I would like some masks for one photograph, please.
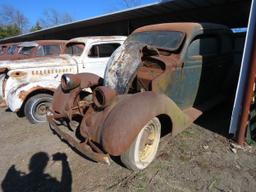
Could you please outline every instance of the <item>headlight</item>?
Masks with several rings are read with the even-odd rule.
[[[80,86],[80,79],[75,76],[77,75],[71,74],[63,74],[61,78],[61,86],[64,92],[65,91],[69,91],[74,89],[79,86]]]
[[[107,87],[103,86],[100,86],[96,88],[95,89],[93,92],[93,101],[96,106],[100,108],[103,108],[109,105],[113,99],[114,99],[116,95],[116,91]]]

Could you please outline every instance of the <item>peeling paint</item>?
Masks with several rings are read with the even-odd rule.
[[[60,48],[51,49],[51,53],[48,54],[55,55],[59,55],[64,53],[64,49],[66,41],[64,40],[39,40],[37,41],[28,42],[16,43],[12,43],[4,45],[7,47],[6,49],[13,47],[13,53],[11,54],[9,54],[6,52],[0,55],[0,60],[16,60],[27,59],[31,58],[47,56],[48,53],[45,53],[43,47],[47,46],[51,46],[58,47]],[[27,49],[28,48],[32,48],[24,54],[22,53],[23,49]],[[40,50],[44,52],[36,52],[40,49]]]
[[[2,85],[2,89],[0,94],[6,102],[8,107],[13,111],[18,111],[21,107],[29,94],[37,90],[47,90],[54,91],[58,86],[60,82],[61,75],[67,73],[90,72],[102,75],[99,71],[104,71],[108,57],[104,59],[100,58],[94,58],[93,62],[92,67],[83,67],[89,62],[88,55],[90,50],[89,48],[96,44],[114,43],[118,43],[122,44],[126,37],[122,36],[109,36],[105,37],[104,36],[100,37],[93,37],[77,38],[67,41],[66,45],[73,42],[80,42],[86,44],[80,57],[74,56],[68,54],[64,54],[57,56],[45,57],[11,61],[0,61],[0,85]],[[99,67],[93,67],[94,65]]]
[[[103,83],[99,79],[101,78],[87,74],[77,74],[69,78],[70,84],[73,85],[70,89],[64,89],[60,86],[55,92],[51,111],[48,115],[48,119],[51,127],[60,137],[65,139],[68,143],[72,143],[79,151],[95,160],[102,162],[102,155],[120,156],[127,150],[143,127],[153,118],[157,117],[161,121],[162,125],[169,129],[173,137],[189,126],[196,119],[201,115],[205,108],[201,108],[201,104],[209,104],[210,99],[221,92],[221,88],[220,84],[214,84],[214,86],[206,86],[207,91],[202,91],[200,86],[209,82],[209,80],[220,78],[221,82],[225,80],[225,74],[221,77],[214,70],[218,69],[221,64],[226,71],[230,63],[230,58],[232,58],[232,50],[226,50],[228,57],[218,58],[218,64],[216,58],[212,57],[207,60],[211,65],[203,60],[200,51],[194,53],[200,55],[200,59],[191,59],[188,51],[192,42],[203,35],[231,36],[231,31],[225,26],[213,24],[187,23],[174,23],[170,24],[151,25],[137,29],[115,53],[111,57],[107,65]],[[160,44],[154,44],[153,40],[161,39],[164,35],[159,35],[159,31],[174,31],[165,39],[160,40]],[[93,155],[75,146],[79,144],[92,149],[98,152]],[[164,48],[161,43],[166,45],[166,41],[172,40],[176,37],[173,47]],[[69,125],[71,128],[73,120],[77,126],[72,130],[62,125]],[[197,44],[190,50],[200,50],[202,44]],[[207,98],[202,99],[200,93],[208,93]],[[151,38],[144,37],[150,32],[155,32]],[[82,91],[86,88],[92,88],[93,93]],[[73,138],[76,132],[79,132],[80,137]],[[209,47],[212,45],[205,43],[204,47]],[[215,95],[210,93],[215,87]],[[97,148],[93,147],[92,143],[97,143]],[[74,139],[80,139],[82,142],[75,142]],[[132,35],[137,34],[137,39]],[[103,149],[104,153],[98,150]],[[67,137],[67,132],[71,135]],[[139,37],[140,33],[144,36]],[[89,81],[94,82],[90,85]],[[148,45],[145,39],[149,41]]]

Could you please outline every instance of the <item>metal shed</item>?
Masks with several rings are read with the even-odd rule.
[[[243,27],[247,25],[249,12],[250,8],[251,0],[171,0],[152,4],[103,15],[79,21],[57,26],[45,29],[35,32],[21,35],[1,40],[0,43],[15,42],[43,39],[68,39],[81,36],[102,35],[127,35],[137,28],[149,24],[169,22],[176,22],[180,21],[187,22],[210,22],[223,24],[232,28],[237,27]]]

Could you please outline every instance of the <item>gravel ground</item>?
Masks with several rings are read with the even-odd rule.
[[[173,138],[168,135],[162,138],[159,151],[156,159],[145,171],[133,172],[113,162],[110,166],[97,163],[90,161],[76,153],[67,145],[59,140],[57,136],[52,134],[47,123],[36,125],[32,125],[24,118],[17,117],[16,114],[0,109],[0,127],[1,131],[0,138],[0,170],[1,190],[5,192],[14,191],[112,191],[227,191],[256,191],[256,147],[245,146],[243,149],[230,147],[231,141],[220,134],[226,125],[222,123],[224,127],[218,127],[218,131],[212,132],[214,126],[219,126],[216,119],[203,117],[198,121],[200,125],[193,124],[190,128]],[[221,113],[218,114],[222,118]]]

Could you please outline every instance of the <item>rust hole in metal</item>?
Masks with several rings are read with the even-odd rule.
[[[24,76],[28,73],[21,71],[17,71],[12,73],[11,72],[10,77],[19,77]]]

